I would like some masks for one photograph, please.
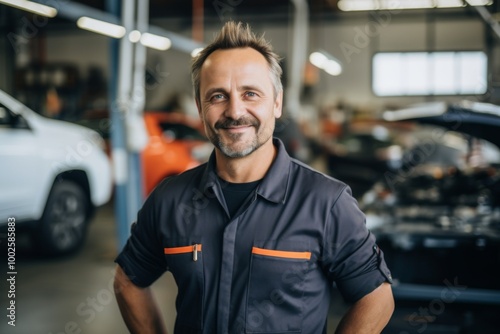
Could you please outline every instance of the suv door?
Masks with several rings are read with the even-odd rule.
[[[42,176],[37,174],[37,158],[38,156],[36,135],[29,126],[26,120],[20,115],[13,112],[0,103],[0,221],[6,221],[7,217],[14,217],[19,220],[29,219],[33,219],[35,198],[39,195],[39,183]]]

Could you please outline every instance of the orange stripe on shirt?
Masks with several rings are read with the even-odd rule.
[[[170,255],[175,254],[190,253],[194,251],[196,246],[196,251],[201,251],[202,249],[202,245],[200,244],[195,245],[185,246],[179,247],[174,247],[164,248],[164,254]]]
[[[286,251],[272,250],[255,247],[252,248],[252,253],[255,254],[266,256],[295,259],[304,259],[309,260],[311,257],[311,252],[304,252]]]

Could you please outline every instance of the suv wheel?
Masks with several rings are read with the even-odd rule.
[[[52,254],[60,254],[69,253],[78,250],[83,244],[86,235],[88,215],[88,208],[89,204],[84,192],[76,183],[64,180],[55,183],[52,189],[47,202],[41,221],[39,233],[35,237],[37,242],[45,253]]]

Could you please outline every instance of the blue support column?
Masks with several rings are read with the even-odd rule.
[[[132,84],[130,93],[131,101],[127,116],[129,117],[128,121],[134,123],[134,127],[128,126],[127,129],[133,129],[132,133],[128,133],[129,163],[130,176],[129,181],[129,213],[134,214],[141,208],[143,201],[143,193],[142,164],[141,153],[148,141],[148,137],[143,116],[145,105],[145,99],[146,95],[145,88],[146,52],[146,47],[140,43],[133,43],[134,53],[132,72]],[[148,31],[149,7],[149,0],[135,1],[135,16],[134,29],[143,33]]]
[[[134,220],[138,211],[142,205],[143,201],[143,194],[142,165],[141,154],[132,152],[129,155],[129,167],[130,171],[129,186],[129,214],[134,216]]]
[[[127,183],[123,174],[127,172],[123,170],[127,164],[127,155],[124,126],[124,120],[122,112],[119,109],[117,101],[118,82],[119,40],[114,39],[110,39],[109,51],[110,73],[108,92],[109,106],[110,110],[112,154],[114,167],[115,186],[114,193],[114,203],[115,217],[117,225],[118,243],[119,251],[123,248],[129,235],[130,218],[127,211]],[[106,0],[106,10],[119,18],[121,14],[121,0]]]

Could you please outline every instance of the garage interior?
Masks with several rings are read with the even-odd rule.
[[[128,333],[114,298],[112,283],[115,268],[114,259],[125,244],[133,221],[144,200],[160,180],[205,162],[213,148],[202,134],[191,83],[190,63],[196,51],[208,44],[227,20],[248,22],[256,33],[264,35],[283,59],[284,115],[277,123],[275,135],[283,140],[291,156],[349,185],[366,217],[367,226],[376,235],[394,277],[395,313],[383,333],[394,334],[425,333],[500,333],[500,283],[500,121],[500,0],[218,0],[214,1],[148,0],[43,0],[19,2],[0,0],[0,89],[42,117],[89,128],[98,133],[113,178],[109,198],[89,216],[84,238],[74,249],[46,254],[35,240],[37,219],[18,220],[16,227],[15,253],[16,285],[16,326],[9,325],[7,316],[0,323],[1,333]],[[36,178],[38,166],[20,166],[8,162],[20,149],[9,123],[1,123],[10,106],[0,98],[0,227],[4,275],[8,278],[7,218],[16,213],[12,200],[23,169]],[[174,332],[176,285],[168,272],[152,286],[170,332]],[[328,333],[333,333],[348,305],[334,288],[328,322]],[[6,311],[10,302],[8,281],[3,278],[0,308]],[[76,154],[64,166],[87,159],[85,154]],[[37,13],[20,5],[46,5]],[[93,19],[111,24],[98,31],[99,23]],[[21,189],[36,194],[38,189]]]

